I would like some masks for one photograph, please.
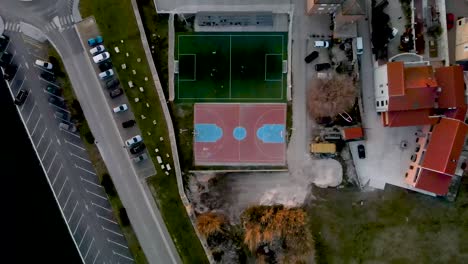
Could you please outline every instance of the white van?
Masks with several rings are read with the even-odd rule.
[[[356,40],[356,54],[359,55],[363,54],[363,46],[362,37],[357,37]]]

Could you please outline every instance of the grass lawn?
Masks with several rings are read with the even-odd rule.
[[[86,0],[80,0],[80,7],[81,15],[85,17],[93,15],[96,19],[105,42],[111,54],[113,63],[130,102],[131,108],[135,115],[144,139],[154,163],[157,164],[155,152],[150,150],[158,148],[161,156],[165,157],[165,154],[172,155],[169,141],[168,132],[162,110],[142,45],[139,32],[134,15],[130,0],[115,1],[107,0],[98,1]],[[169,232],[171,235],[183,263],[206,263],[207,259],[179,196],[174,169],[167,177],[158,166],[158,173],[148,180]],[[130,80],[138,87],[144,87],[144,94],[135,88],[131,89],[127,84]],[[120,54],[113,52],[115,46],[119,46]],[[166,159],[163,163],[172,163],[172,159]],[[126,63],[126,69],[122,69],[120,65]],[[140,102],[133,101],[138,97]],[[145,119],[141,119],[141,115],[145,115]],[[159,141],[161,136],[165,141]],[[142,59],[139,63],[137,58]],[[155,119],[156,125],[152,124]],[[134,75],[131,70],[136,71]],[[150,104],[148,108],[145,103]],[[146,82],[145,77],[149,78]]]
[[[346,188],[341,190],[315,188],[312,192],[316,198],[310,202],[307,209],[311,219],[310,228],[315,237],[317,263],[468,263],[468,196],[468,182],[466,178],[456,201],[452,203],[395,187],[388,187],[385,191],[363,192]]]

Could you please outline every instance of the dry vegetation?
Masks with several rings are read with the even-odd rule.
[[[207,213],[200,214],[197,218],[197,227],[200,232],[203,236],[208,237],[217,233],[223,233],[224,225],[226,225],[227,221],[224,215],[219,214],[211,212],[207,212]]]

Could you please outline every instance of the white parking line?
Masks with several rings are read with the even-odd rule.
[[[76,201],[76,203],[68,220],[67,221],[68,224],[72,218],[76,208],[78,205],[78,201]]]
[[[34,108],[38,105],[34,104],[33,108],[32,108],[30,113],[26,121],[26,125],[27,124],[31,116],[34,111]]]
[[[103,209],[107,211],[111,212],[113,211],[109,209],[102,206],[98,204],[96,204],[92,202],[90,203],[95,206]]]
[[[84,257],[84,259],[86,259],[88,254],[91,247],[94,242],[94,236],[88,248]]]
[[[51,139],[47,147],[45,152],[44,153],[44,154],[41,159],[41,161],[43,161],[47,153],[52,142],[52,139]]]
[[[61,97],[51,93],[44,89],[43,88],[43,92],[50,95],[51,96],[53,96],[60,99],[60,100],[64,100],[65,99]]]
[[[56,180],[57,179],[60,172],[63,167],[62,163],[61,166],[59,168],[59,170],[58,170],[52,183],[52,185],[53,187]]]
[[[70,142],[65,139],[65,142],[71,145],[84,151],[85,149],[84,148]]]
[[[26,104],[27,101],[30,96],[27,96],[23,104],[21,105],[20,109],[21,113],[23,109]],[[28,89],[28,94],[31,94],[31,89]]]
[[[76,227],[75,228],[75,229],[73,233],[74,236],[82,219],[84,215],[82,213],[81,215],[78,222]]]
[[[10,82],[10,84],[13,83],[14,80],[18,74],[19,70],[21,69],[22,65],[20,64],[17,69],[17,71],[14,76]],[[16,54],[16,51],[15,52]]]
[[[75,154],[71,152],[70,153],[69,151],[70,155],[82,160],[91,164],[91,161],[90,161]]]
[[[68,113],[72,113],[70,111],[66,109],[51,103],[48,104],[54,107],[59,109]]]
[[[71,122],[60,117],[58,117],[54,112],[54,116],[55,118],[67,123],[71,124]]]
[[[129,260],[133,261],[135,260],[131,258],[118,253],[112,250],[112,252],[114,255],[118,255],[119,256],[125,258]]]
[[[98,250],[98,252],[95,257],[92,263],[93,264],[95,263],[100,253],[100,250]]]
[[[97,174],[93,172],[83,168],[75,164],[75,167],[87,172],[91,174],[95,175]]]
[[[118,223],[112,220],[106,218],[102,216],[97,213],[96,212],[97,217],[103,219],[112,223],[118,225]]]
[[[31,134],[31,138],[34,134],[36,129],[39,122],[42,118],[42,114],[41,113],[35,125]]]
[[[123,234],[120,233],[106,228],[103,226],[101,226],[103,230],[105,230],[119,236],[123,237]]]
[[[83,241],[85,236],[86,236],[88,229],[89,231],[89,227],[88,225],[83,236],[80,242],[78,247],[80,247]]]
[[[128,249],[128,247],[119,243],[116,242],[108,238],[107,237],[107,241],[114,244],[118,245],[124,248]]]
[[[81,177],[80,178],[81,180],[89,183],[95,186],[102,188],[104,188],[104,187],[88,180]]]
[[[72,193],[75,191],[72,189],[69,194],[69,196],[68,196],[66,201],[62,209],[64,212],[65,210],[67,205]]]
[[[60,86],[56,84],[46,80],[41,77],[39,79],[45,82],[58,88],[60,88]]]
[[[64,129],[60,128],[61,131],[65,132],[74,136],[78,138],[80,138],[80,136],[71,132],[68,131]]]
[[[26,62],[24,62],[25,65],[28,70],[29,68],[29,64]]]
[[[59,198],[61,194],[61,192],[62,192],[65,185],[68,180],[68,178],[67,176],[57,196],[57,198]]]
[[[107,198],[92,192],[86,189],[85,190],[85,191],[94,195],[104,200],[107,200]]]
[[[33,68],[34,67],[42,71],[47,72],[51,74],[55,74],[53,72],[43,67],[39,66],[35,64],[33,64]],[[46,60],[42,59],[45,61],[48,61]]]
[[[36,148],[38,148],[40,144],[42,141],[42,140],[44,137],[45,132],[47,131],[47,127],[46,127],[41,135],[40,139],[37,145],[36,144]]]
[[[57,152],[55,152],[55,155],[54,155],[52,160],[47,170],[47,174],[48,173],[53,163],[54,162],[57,155]]]

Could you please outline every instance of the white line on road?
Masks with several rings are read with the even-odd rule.
[[[63,101],[65,99],[61,97],[51,93],[44,89],[43,88],[43,92],[51,96],[55,96],[54,97],[58,98]]]
[[[57,198],[59,198],[62,191],[65,185],[68,180],[68,178],[67,176],[57,196]]]
[[[64,212],[65,210],[67,205],[72,193],[73,193],[73,189],[72,189],[69,194],[69,196],[68,196],[66,201],[62,209]]]
[[[65,142],[71,145],[84,151],[85,149],[84,148],[77,145],[68,141],[65,139]]]
[[[101,226],[103,230],[105,230],[119,236],[123,237],[123,234],[120,233],[106,228],[103,226]]]
[[[47,153],[52,142],[52,139],[51,139],[47,147],[45,152],[44,153],[44,154],[41,159],[41,161],[43,161]]]
[[[22,66],[21,63],[18,67],[18,68],[14,76],[10,82],[10,84],[10,86],[12,82],[13,84],[13,82],[18,74],[17,74]],[[16,54],[16,51],[15,52]]]
[[[85,190],[85,191],[94,195],[104,200],[106,200],[108,199],[102,196],[92,192],[86,189]]]
[[[68,110],[54,104],[50,103],[48,104],[50,105],[61,110],[70,114],[71,112]]]
[[[46,80],[41,77],[39,79],[45,82],[58,88],[60,88],[60,86],[54,83],[50,82]]]
[[[102,216],[97,213],[96,212],[97,217],[108,221],[114,224],[118,225],[118,223],[112,220],[106,218]]]
[[[72,124],[71,123],[71,122],[60,117],[58,117],[54,112],[54,116],[55,118],[60,120],[66,123]]]
[[[75,163],[75,167],[87,172],[91,174],[95,175],[97,174],[93,172],[88,170],[81,167],[76,164]]]
[[[91,247],[94,242],[94,236],[88,248],[84,257],[84,259],[86,259],[88,254]]]
[[[52,166],[53,162],[54,162],[57,155],[57,152],[55,152],[55,155],[54,155],[52,160],[47,170],[47,174]]]
[[[107,241],[114,244],[118,245],[124,248],[128,249],[128,247],[119,243],[116,242],[108,238],[107,237]]]
[[[89,183],[95,186],[102,188],[104,188],[104,187],[88,180],[81,177],[80,178],[81,180]]]
[[[78,138],[80,138],[80,136],[74,133],[68,131],[64,129],[60,128],[61,131],[65,132],[74,136]]]
[[[40,144],[42,141],[42,140],[44,137],[45,132],[47,131],[47,127],[46,127],[41,135],[40,139],[37,145],[36,144],[36,148],[38,148]]]
[[[75,228],[74,232],[73,233],[74,236],[76,232],[82,219],[84,215],[82,213],[81,215],[78,222],[76,227]]]
[[[118,253],[112,250],[112,252],[114,255],[118,255],[119,256],[125,258],[129,260],[133,261],[135,260],[131,258]]]
[[[78,205],[78,201],[76,201],[76,203],[68,220],[67,221],[68,224],[72,218],[76,208]]]
[[[21,106],[20,108],[21,114],[22,112],[22,111],[24,107],[26,104],[28,98],[32,96],[27,96],[25,100]],[[31,94],[31,89],[28,89],[28,94]],[[24,84],[24,81],[23,82]],[[21,90],[21,87],[20,88]]]
[[[86,235],[88,230],[89,230],[89,226],[87,226],[84,234],[78,246],[79,247],[80,247]]]
[[[93,264],[95,263],[100,253],[100,250],[98,250],[98,252],[95,257],[92,263]]]
[[[57,142],[60,146],[61,145],[61,141],[59,139],[57,135],[55,135],[56,137]]]
[[[103,209],[107,211],[111,212],[113,211],[109,209],[102,206],[98,204],[96,204],[92,202],[90,203],[95,206]]]
[[[75,154],[71,152],[69,152],[71,156],[73,156],[82,160],[91,164],[91,161],[90,161]]]
[[[39,122],[42,118],[42,114],[41,113],[35,125],[31,134],[31,138],[34,134],[36,129]]]
[[[52,183],[52,186],[54,186],[54,184],[57,179],[60,172],[63,167],[62,163],[61,166],[59,168],[59,170],[58,170]]]
[[[29,69],[29,64],[26,62],[24,62],[27,69]]]
[[[32,108],[30,113],[26,121],[26,125],[27,124],[31,116],[34,111],[34,108],[38,105],[34,104],[33,108]]]

